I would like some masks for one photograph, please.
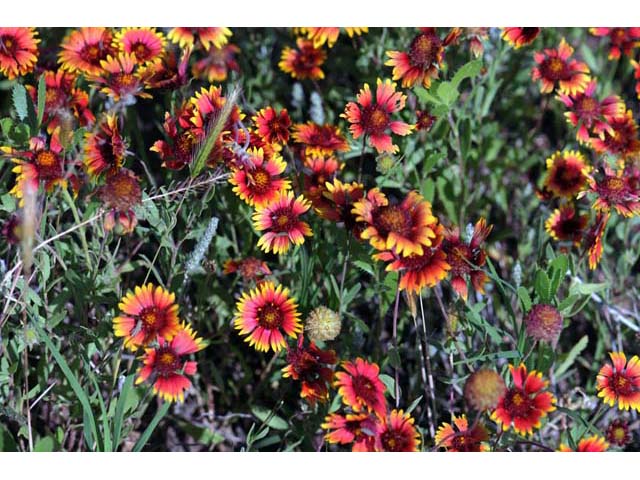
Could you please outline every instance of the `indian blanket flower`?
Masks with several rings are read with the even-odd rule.
[[[226,261],[223,266],[223,273],[226,274],[237,273],[246,281],[256,281],[260,278],[267,275],[271,275],[271,271],[267,264],[263,261],[254,257],[248,257],[234,260],[230,259]]]
[[[305,197],[310,201],[315,209],[321,208],[327,202],[323,195],[326,190],[326,183],[332,180],[344,165],[339,163],[335,157],[312,157],[305,160],[303,171],[303,185]]]
[[[37,31],[31,27],[0,27],[0,73],[4,75],[10,80],[23,76],[33,71],[38,59],[38,44],[41,40],[37,38]]]
[[[288,143],[290,134],[291,121],[287,109],[283,109],[278,112],[272,107],[269,106],[260,110],[252,119],[255,125],[258,136],[265,142],[271,144],[275,143],[282,145]]]
[[[121,312],[113,321],[114,334],[118,337],[124,337],[124,345],[134,352],[138,347],[147,345],[156,341],[159,337],[167,341],[172,339],[181,329],[178,313],[179,308],[175,301],[175,295],[162,287],[150,284],[135,287],[133,292],[128,292],[121,300],[118,306]]]
[[[186,47],[191,48],[202,46],[207,52],[212,46],[216,48],[221,48],[228,43],[228,39],[233,33],[226,27],[177,27],[170,30],[167,36],[173,43],[177,43],[182,48]]]
[[[333,413],[327,416],[320,428],[328,431],[325,435],[325,440],[331,444],[341,444],[343,445],[352,444],[352,451],[357,452],[371,452],[375,451],[375,440],[381,427],[379,419],[369,413],[364,412],[360,413],[348,413],[344,415]]]
[[[198,137],[190,128],[192,124],[190,119],[193,114],[193,106],[190,104],[184,104],[176,112],[173,117],[169,112],[165,112],[165,119],[163,125],[164,134],[166,135],[166,140],[157,140],[149,150],[158,153],[163,162],[161,166],[174,170],[179,170],[191,163],[195,155],[195,150],[198,144]]]
[[[244,340],[257,350],[265,352],[272,350],[277,353],[286,346],[285,334],[295,339],[302,330],[302,326],[299,319],[300,315],[294,298],[290,298],[289,290],[281,285],[276,286],[270,281],[264,281],[254,289],[243,293],[236,305],[236,311],[234,321],[234,326],[241,336],[247,336]]]
[[[433,27],[423,27],[417,36],[413,38],[406,51],[387,51],[386,55],[390,58],[384,64],[393,67],[393,80],[402,80],[402,87],[407,88],[421,83],[426,89],[430,87],[432,79],[437,78],[440,66],[443,61],[444,48],[455,40],[460,34],[459,29],[452,29],[443,40]]]
[[[556,152],[546,160],[547,169],[547,173],[544,184],[547,189],[557,196],[570,198],[575,196],[584,189],[587,183],[587,174],[590,170],[586,160],[580,152],[570,150]]]
[[[395,254],[391,251],[387,251],[374,255],[375,259],[387,262],[391,262],[386,266],[386,271],[396,271],[400,273],[399,289],[414,293],[418,293],[425,287],[432,288],[446,277],[448,272],[451,268],[446,259],[446,255],[441,246],[444,236],[444,229],[440,224],[434,227],[435,236],[430,247],[423,247],[422,255],[414,253],[408,256],[403,256]]]
[[[444,448],[449,452],[475,452],[488,451],[488,446],[484,442],[488,441],[489,437],[488,433],[485,427],[480,423],[470,428],[466,417],[464,414],[460,416],[452,415],[452,419],[451,423],[443,422],[437,431],[434,439],[437,447]]]
[[[594,435],[586,438],[581,439],[578,443],[576,451],[572,449],[565,444],[561,444],[558,451],[565,452],[604,452],[608,450],[609,444],[604,437]]]
[[[126,152],[126,145],[120,131],[118,123],[118,118],[114,115],[108,115],[100,122],[98,131],[90,131],[85,133],[84,152],[84,162],[86,170],[90,177],[95,178],[105,172],[114,173],[123,165]]]
[[[311,311],[305,321],[305,331],[312,342],[320,341],[325,342],[334,340],[340,334],[341,328],[341,319],[338,313],[324,306],[319,306]]]
[[[584,246],[585,250],[588,254],[589,267],[592,271],[596,268],[603,254],[603,241],[607,226],[610,216],[610,212],[599,211],[596,216],[595,223],[586,231]]]
[[[318,80],[323,79],[325,75],[321,68],[326,59],[326,54],[322,49],[315,47],[312,41],[301,38],[298,38],[296,42],[298,48],[285,47],[282,52],[280,61],[278,65],[283,72],[290,74],[292,78],[301,80],[305,79]]]
[[[0,229],[0,234],[9,245],[17,245],[20,241],[22,236],[21,232],[22,228],[22,223],[21,219],[19,215],[14,213],[4,220]]]
[[[397,145],[393,145],[391,136],[388,131],[398,135],[405,136],[412,132],[414,126],[398,120],[392,120],[392,115],[402,110],[405,106],[406,96],[399,92],[395,92],[396,84],[387,79],[383,82],[378,78],[375,102],[370,87],[366,83],[357,96],[357,102],[348,102],[341,116],[351,124],[349,128],[354,138],[357,139],[364,135],[369,139],[369,143],[380,153],[386,152],[395,154],[399,149]]]
[[[173,91],[187,84],[191,79],[187,72],[190,57],[192,53],[190,48],[185,49],[181,52],[177,52],[172,48],[168,48],[165,52],[159,59],[152,63],[145,65],[145,76],[147,85],[149,89],[156,89],[166,91]]]
[[[628,27],[630,28],[616,27],[612,28],[608,27],[595,27],[590,29],[591,34],[598,37],[608,37],[609,47],[608,59],[619,59],[622,54],[630,56],[634,48],[640,45],[640,27]]]
[[[62,42],[60,46],[59,61],[63,69],[72,72],[78,72],[87,75],[100,75],[103,69],[101,62],[109,56],[116,55],[116,49],[113,45],[113,34],[111,29],[100,27],[84,27],[77,30],[73,30],[69,34]]]
[[[222,94],[222,87],[210,86],[209,88],[203,87],[190,99],[193,109],[193,114],[191,118],[194,133],[200,138],[205,138],[210,121],[222,112],[227,100]],[[222,140],[235,130],[235,126],[244,116],[235,104],[224,126],[220,139]]]
[[[534,53],[534,59],[537,65],[532,69],[532,80],[541,80],[540,91],[543,93],[551,93],[556,87],[561,94],[574,95],[585,90],[590,79],[588,66],[584,63],[571,58],[574,50],[563,38],[560,43],[558,49],[546,49],[542,52],[538,52]]]
[[[484,46],[483,42],[487,40],[489,36],[489,27],[468,27],[462,29],[462,34],[464,38],[469,44],[469,49],[475,58],[478,58],[482,56],[484,52]]]
[[[484,218],[480,218],[475,224],[471,238],[466,242],[461,239],[460,232],[458,228],[445,231],[445,240],[442,245],[447,257],[447,262],[450,266],[451,284],[454,290],[466,301],[468,294],[467,281],[466,277],[469,277],[474,288],[479,293],[484,293],[484,285],[488,280],[488,276],[480,269],[486,264],[486,254],[482,245],[494,227],[488,226]]]
[[[606,430],[605,435],[608,442],[612,444],[620,447],[624,447],[632,441],[632,436],[629,430],[629,426],[627,422],[623,420],[619,419],[614,419],[609,425]]]
[[[502,30],[501,37],[516,49],[529,45],[537,38],[541,30],[540,27],[504,27]]]
[[[201,351],[206,346],[203,340],[197,336],[190,326],[183,324],[178,332],[174,335],[170,341],[160,337],[158,346],[153,348],[147,348],[142,358],[143,365],[139,370],[135,383],[139,384],[148,380],[153,381],[153,392],[166,402],[184,401],[184,392],[191,387],[191,381],[186,377],[195,375],[197,368],[197,362],[188,360],[183,357]]]
[[[571,242],[575,246],[580,246],[588,224],[589,219],[588,215],[580,215],[574,205],[568,204],[555,209],[550,216],[545,222],[545,228],[548,233],[554,240]]]
[[[555,398],[552,393],[544,390],[548,387],[548,381],[542,379],[542,373],[534,371],[528,372],[524,363],[517,366],[509,365],[509,369],[513,378],[513,386],[509,388],[499,402],[497,407],[491,415],[492,419],[498,423],[505,432],[512,426],[515,431],[523,435],[527,434],[532,435],[533,429],[541,427],[541,419],[550,412],[555,410]]]
[[[331,49],[336,42],[342,30],[344,30],[350,38],[361,35],[368,32],[368,27],[345,27],[341,29],[340,27],[301,27],[297,30],[308,39],[312,41],[314,47],[318,48],[325,44]]]
[[[609,96],[601,101],[594,97],[597,84],[596,80],[591,80],[587,85],[584,92],[579,92],[574,95],[559,94],[559,98],[568,110],[565,114],[568,122],[574,127],[578,127],[576,136],[577,140],[584,144],[590,144],[591,130],[597,126],[600,131],[606,130],[610,119],[617,116],[623,115],[625,111],[625,105],[621,98],[617,96]]]
[[[596,125],[593,130],[594,136],[591,140],[591,146],[595,152],[600,154],[607,153],[624,158],[636,156],[640,151],[640,141],[638,138],[638,126],[635,121],[631,110],[628,110],[622,114],[611,118],[606,124],[600,125]]]
[[[598,393],[598,397],[602,398],[604,403],[612,407],[617,403],[619,410],[625,410],[634,409],[640,413],[640,359],[636,354],[627,362],[626,355],[622,352],[610,352],[611,363],[606,363],[600,370],[596,379],[596,389]]]
[[[420,439],[420,435],[414,425],[415,420],[410,414],[403,411],[394,409],[390,413],[389,418],[385,417],[383,422],[376,437],[375,445],[376,451],[383,452],[415,452],[419,451]]]
[[[633,66],[634,72],[634,79],[636,80],[636,84],[635,89],[637,96],[638,99],[640,99],[640,62],[633,60],[630,61],[632,68]]]
[[[380,418],[385,418],[387,410],[387,404],[384,395],[386,389],[379,377],[380,370],[377,364],[368,362],[360,357],[353,361],[343,361],[342,366],[344,371],[336,372],[334,385],[338,390],[344,404],[349,406],[355,412],[361,412],[366,411],[374,413]]]
[[[593,204],[592,208],[598,211],[609,212],[612,208],[620,215],[627,217],[631,217],[636,215],[640,215],[640,191],[634,183],[634,177],[630,175],[623,169],[618,169],[615,173],[610,167],[605,165],[599,175],[588,175],[588,181],[591,192],[595,193],[597,197]]]
[[[551,305],[545,304],[535,304],[531,309],[526,316],[524,321],[527,334],[535,340],[540,341],[545,341],[551,344],[555,347],[563,327],[563,318],[558,309]]]
[[[254,227],[257,231],[264,232],[256,244],[264,251],[279,254],[287,252],[292,245],[301,245],[304,241],[306,236],[313,236],[312,231],[308,223],[300,220],[300,216],[309,210],[311,204],[301,195],[296,198],[291,191],[280,191],[272,202],[256,211],[253,216]]]
[[[158,31],[152,27],[135,27],[131,28],[123,28],[115,36],[114,44],[119,51],[133,55],[139,64],[144,64],[159,61],[164,52],[166,41],[163,33]]]
[[[240,48],[234,44],[228,44],[219,48],[214,46],[208,50],[204,57],[196,61],[192,67],[192,73],[197,79],[206,80],[211,83],[216,82],[222,82],[226,80],[231,71],[237,72],[241,71],[239,65],[235,57],[240,52]]]
[[[349,150],[349,146],[347,141],[338,127],[329,124],[319,125],[313,122],[306,122],[308,123],[294,125],[292,131],[292,137],[295,142],[301,145],[306,156],[318,156],[331,155],[337,152],[345,152]]]
[[[387,198],[377,187],[368,192],[366,196],[354,204],[353,212],[356,216],[356,221],[366,222],[367,226],[361,233],[361,238],[369,241],[374,248],[380,251],[389,250],[398,255],[408,257],[413,254],[424,255],[424,247],[431,247],[436,236],[437,218],[432,215],[431,204],[423,199],[421,195],[414,191],[410,191],[401,203],[391,203]]]
[[[418,131],[422,131],[426,132],[430,131],[433,125],[437,119],[437,117],[433,115],[427,110],[416,110],[416,115],[417,119],[415,124]]]
[[[364,197],[364,185],[358,182],[344,183],[335,177],[332,182],[327,182],[323,194],[325,201],[320,204],[316,211],[320,217],[335,222],[344,224],[345,228],[354,234],[357,239],[360,239],[360,235],[366,226],[365,222],[360,222],[356,220],[356,214],[353,213],[354,204]]]
[[[234,169],[229,180],[233,186],[233,191],[241,199],[249,205],[258,208],[263,208],[276,200],[279,193],[289,190],[291,185],[289,180],[284,179],[280,176],[286,168],[286,164],[279,153],[275,153],[266,159],[262,148],[257,149],[253,147],[248,150],[241,168]]]
[[[288,349],[286,358],[287,364],[282,370],[284,378],[292,377],[295,380],[300,380],[302,384],[300,396],[310,405],[314,406],[317,401],[323,403],[327,401],[329,396],[328,384],[332,381],[333,371],[329,366],[337,363],[337,359],[335,351],[331,350],[323,350],[319,348],[312,342],[306,347],[303,344],[303,336],[300,335],[296,346]]]
[[[140,204],[142,197],[142,193],[137,176],[131,171],[122,167],[114,174],[108,175],[105,184],[98,189],[98,195],[107,211],[104,220],[104,226],[106,231],[114,230],[118,234],[127,234],[132,232],[137,224],[137,220],[134,209],[135,206]]]
[[[139,67],[136,58],[133,54],[120,52],[115,56],[108,55],[106,59],[100,62],[102,69],[98,74],[88,74],[87,78],[99,88],[101,92],[108,96],[116,102],[122,101],[126,104],[132,104],[135,97],[146,98],[153,98],[150,94],[145,91],[148,87],[147,80],[152,71]]]

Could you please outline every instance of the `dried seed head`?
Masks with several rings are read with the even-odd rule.
[[[495,371],[487,369],[480,369],[475,372],[467,379],[464,389],[464,395],[465,399],[470,406],[479,411],[491,410],[496,407],[501,397],[505,394],[506,388],[504,381],[500,375]]]
[[[341,319],[339,314],[323,306],[321,306],[316,308],[311,312],[306,320],[305,329],[308,334],[308,339],[314,342],[334,340],[339,334],[341,329]]]
[[[545,341],[555,345],[557,342],[563,326],[563,318],[559,311],[554,306],[543,304],[538,304],[533,306],[525,319],[525,323],[527,334],[535,340]]]

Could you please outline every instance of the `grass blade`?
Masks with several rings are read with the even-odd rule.
[[[134,446],[133,451],[136,452],[140,452],[147,442],[158,424],[166,414],[171,406],[171,402],[164,402],[162,406],[158,410],[153,418],[143,433]]]
[[[113,428],[113,441],[114,449],[117,450],[121,440],[121,433],[124,415],[124,411],[128,397],[132,389],[135,376],[134,374],[127,376],[117,401],[115,414]]]

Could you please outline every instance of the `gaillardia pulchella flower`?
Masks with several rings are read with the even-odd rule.
[[[258,208],[262,208],[274,202],[278,197],[279,193],[284,192],[290,189],[290,181],[279,177],[286,170],[286,164],[279,153],[273,153],[270,158],[265,158],[264,149],[255,147],[248,150],[241,167],[234,169],[229,179],[229,183],[234,184],[233,191],[241,199],[249,205]]]
[[[541,341],[545,341],[555,346],[557,342],[563,327],[563,318],[558,309],[551,305],[545,304],[535,304],[531,309],[526,316],[524,321],[527,334],[535,340]]]
[[[352,451],[357,452],[371,452],[375,451],[375,441],[381,426],[379,418],[374,415],[367,412],[359,413],[348,413],[344,415],[333,413],[327,416],[320,428],[328,431],[325,435],[325,440],[331,444],[341,444],[343,445],[352,444]]]
[[[159,337],[170,341],[181,329],[178,314],[179,307],[175,302],[175,295],[162,287],[150,284],[135,287],[133,292],[128,292],[119,302],[120,315],[113,319],[114,334],[118,337],[124,337],[124,345],[132,351],[156,341]]]
[[[236,55],[240,52],[240,48],[234,44],[227,44],[220,48],[214,47],[209,49],[205,56],[194,63],[191,70],[194,77],[201,80],[206,80],[211,83],[225,81],[228,77],[230,72],[240,72],[240,67],[236,59]]]
[[[292,136],[293,140],[303,148],[305,156],[311,157],[320,156],[331,155],[337,152],[345,152],[349,150],[348,143],[338,127],[329,124],[319,125],[313,122],[308,122],[304,124],[297,124],[293,126]]]
[[[383,193],[377,188],[372,188],[366,196],[354,204],[353,212],[356,216],[356,221],[366,222],[367,226],[361,233],[361,238],[368,240],[373,247],[380,251],[390,250],[400,256],[407,257],[413,254],[422,255],[425,247],[431,247],[436,236],[437,218],[432,215],[431,204],[423,199],[421,195],[414,191],[409,192],[401,203],[391,203]]]
[[[587,174],[590,170],[586,160],[580,152],[576,151],[558,151],[546,160],[547,169],[547,173],[544,184],[547,189],[557,196],[570,198],[575,196],[585,188],[587,181]]]
[[[345,228],[348,230],[359,240],[362,232],[366,225],[364,222],[360,222],[356,220],[357,215],[352,212],[355,203],[362,199],[364,195],[364,185],[356,182],[346,183],[342,183],[338,178],[334,178],[333,181],[325,183],[325,191],[322,193],[326,200],[320,204],[316,210],[319,216],[334,222],[343,223]]]
[[[84,162],[86,170],[90,177],[94,179],[103,173],[115,173],[123,164],[126,152],[126,145],[120,131],[117,115],[108,115],[100,123],[96,132],[89,131],[85,133],[84,154]]]
[[[278,112],[272,107],[269,106],[260,110],[252,119],[255,123],[258,136],[266,143],[273,144],[273,143],[282,145],[288,143],[290,134],[291,121],[287,109],[283,109]]]
[[[332,48],[340,34],[341,30],[344,30],[350,38],[361,35],[368,32],[368,27],[299,27],[297,30],[309,40],[311,40],[316,48],[320,47],[326,43],[329,48]]]
[[[555,209],[545,223],[545,229],[554,240],[571,242],[575,246],[580,246],[588,224],[589,219],[588,215],[580,215],[574,205],[568,204]]]
[[[632,440],[632,436],[629,428],[629,424],[625,421],[620,419],[614,419],[609,425],[606,430],[605,435],[608,442],[616,446],[623,447],[630,443]]]
[[[542,52],[535,52],[534,59],[537,65],[532,69],[532,78],[534,81],[541,80],[540,90],[543,93],[551,93],[556,87],[560,93],[565,94],[574,95],[585,90],[590,79],[589,75],[590,71],[586,63],[571,59],[574,49],[563,38],[560,43],[558,49],[546,49]]]
[[[256,231],[264,232],[258,241],[257,245],[266,252],[272,252],[278,254],[287,252],[292,245],[301,245],[304,241],[306,236],[313,236],[312,231],[308,223],[300,220],[301,216],[310,209],[311,205],[301,194],[296,199],[291,191],[280,191],[275,199],[264,207],[257,210],[253,215],[253,224]]]
[[[121,168],[114,174],[108,175],[105,184],[100,187],[97,192],[99,197],[107,211],[104,221],[104,227],[107,232],[113,230],[118,234],[127,234],[132,232],[137,224],[137,219],[133,208],[141,202],[142,197],[142,193],[138,178],[133,172],[125,168]]]
[[[610,352],[609,355],[612,363],[606,363],[600,370],[596,378],[598,395],[607,404],[612,407],[617,403],[619,410],[626,410],[633,409],[640,412],[640,359],[636,354],[627,362],[626,355],[622,352]]]
[[[217,48],[221,48],[228,43],[228,39],[233,33],[226,27],[177,27],[170,30],[167,36],[173,43],[177,43],[182,48],[186,47],[191,48],[202,46],[207,51],[213,46]]]
[[[501,37],[516,49],[529,45],[537,38],[540,33],[541,29],[540,27],[504,27],[502,30]]]
[[[399,120],[392,120],[391,116],[405,108],[406,95],[395,91],[396,84],[387,79],[384,82],[378,78],[375,101],[369,85],[365,83],[357,96],[357,102],[348,102],[341,116],[351,124],[349,128],[354,138],[357,139],[364,135],[369,139],[369,143],[380,153],[386,152],[395,153],[399,150],[398,146],[393,144],[391,136],[388,132],[403,136],[410,134],[415,127]]]
[[[379,377],[380,370],[377,364],[368,362],[361,358],[356,358],[355,362],[346,361],[341,364],[344,371],[336,372],[334,385],[337,389],[342,398],[343,403],[351,407],[354,412],[368,411],[374,413],[380,418],[385,418],[387,410],[387,404],[384,395],[386,388]]]
[[[281,60],[278,65],[283,72],[290,74],[292,78],[301,80],[305,79],[318,80],[323,79],[325,75],[321,67],[324,63],[326,59],[326,53],[321,49],[314,46],[312,41],[301,38],[298,38],[296,42],[298,48],[285,47],[282,52],[281,56]]]
[[[23,76],[31,72],[34,68],[38,59],[38,49],[37,44],[41,41],[37,37],[37,32],[35,28],[27,27],[0,27],[0,73],[4,75],[10,80]]]
[[[596,268],[602,256],[604,246],[603,241],[610,216],[610,212],[606,211],[598,211],[594,224],[589,228],[585,234],[584,248],[588,253],[589,268],[593,270]]]
[[[158,338],[158,346],[151,348],[146,348],[142,357],[143,366],[139,369],[135,384],[149,380],[153,382],[153,392],[166,402],[184,401],[184,392],[191,387],[191,383],[187,376],[194,376],[197,370],[197,362],[188,360],[183,357],[202,350],[206,346],[202,339],[197,337],[196,333],[188,325],[182,324],[180,328],[170,341],[162,337]]]
[[[634,177],[623,169],[614,172],[611,168],[605,165],[600,173],[593,175],[588,175],[588,181],[591,192],[595,193],[597,197],[593,204],[593,208],[598,211],[608,212],[613,208],[620,216],[629,217],[640,215],[640,190],[634,182]]]
[[[234,327],[239,330],[239,335],[246,336],[245,341],[256,348],[256,350],[265,352],[271,350],[278,352],[286,346],[285,334],[295,339],[302,330],[302,326],[299,319],[300,315],[295,299],[289,297],[289,290],[281,285],[276,286],[270,281],[265,281],[248,292],[244,292],[236,305],[236,310],[234,322]]]
[[[443,422],[436,432],[435,441],[437,447],[444,448],[450,452],[475,452],[488,451],[489,447],[485,443],[489,438],[486,428],[480,423],[470,428],[466,417],[464,414],[460,416],[452,415],[452,423]]]
[[[631,27],[627,28],[621,27],[595,27],[590,29],[591,34],[598,37],[608,37],[609,47],[608,59],[619,59],[622,54],[629,56],[631,55],[634,48],[640,45],[640,27]]]
[[[152,27],[127,27],[120,30],[115,36],[114,45],[122,52],[132,54],[139,64],[153,63],[159,61],[164,52],[166,41],[163,33],[158,31]]]
[[[414,425],[415,420],[410,414],[403,411],[394,409],[390,413],[389,418],[385,417],[376,437],[375,442],[375,450],[381,452],[415,452],[419,451],[420,439],[420,435]]]
[[[593,435],[586,438],[581,439],[578,443],[576,451],[565,444],[561,444],[558,451],[565,452],[604,452],[608,450],[609,444],[605,438],[595,435]]]
[[[542,379],[542,373],[534,371],[528,372],[524,363],[518,366],[508,365],[513,379],[513,386],[507,390],[499,402],[497,407],[491,415],[492,419],[498,423],[505,432],[512,426],[515,431],[523,435],[527,434],[532,435],[533,429],[541,427],[541,419],[550,412],[555,410],[555,398],[553,394],[545,390],[548,386],[548,381]]]
[[[61,44],[61,51],[59,54],[59,61],[63,69],[72,72],[77,72],[87,75],[100,75],[103,67],[100,63],[108,57],[116,55],[117,48],[113,46],[113,34],[111,29],[100,27],[84,27],[77,30],[71,31]]]
[[[638,137],[638,126],[633,117],[632,110],[627,110],[626,112],[608,119],[608,122],[594,126],[593,131],[594,135],[591,139],[590,144],[594,151],[599,154],[606,153],[620,157],[623,159],[634,157],[640,152],[640,140]]]
[[[224,274],[238,273],[245,281],[256,281],[260,278],[267,275],[271,275],[271,271],[266,262],[254,257],[248,257],[234,260],[230,259],[224,262],[223,269]]]
[[[148,87],[147,81],[152,71],[139,66],[137,62],[136,58],[133,54],[120,52],[117,56],[108,55],[106,59],[100,61],[101,69],[98,74],[88,74],[87,78],[106,95],[116,102],[122,101],[126,104],[133,103],[135,97],[146,98],[152,98],[151,94],[145,91]]]

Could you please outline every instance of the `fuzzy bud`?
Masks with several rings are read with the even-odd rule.
[[[474,372],[467,380],[464,387],[464,397],[468,404],[473,408],[479,411],[485,411],[494,409],[505,392],[506,388],[504,381],[500,375],[495,371],[487,369],[481,369]]]

